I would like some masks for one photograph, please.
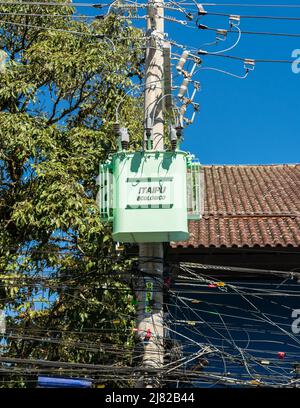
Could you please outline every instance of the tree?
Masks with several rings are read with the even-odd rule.
[[[129,261],[117,258],[110,235],[110,227],[101,223],[95,200],[97,191],[96,180],[99,164],[116,146],[112,126],[118,111],[119,120],[128,127],[131,135],[142,135],[140,98],[130,97],[127,93],[134,81],[137,87],[142,74],[141,32],[111,14],[90,24],[83,19],[74,19],[73,7],[23,5],[19,6],[1,6],[2,13],[15,13],[1,16],[0,31],[0,46],[8,56],[0,77],[0,246],[1,306],[7,310],[7,333],[3,354],[14,358],[57,360],[82,363],[127,364],[132,344],[132,322],[134,310],[130,288],[119,276],[130,267]],[[10,376],[2,375],[3,386],[27,385],[28,377],[14,375],[10,366]]]

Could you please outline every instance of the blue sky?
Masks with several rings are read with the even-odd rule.
[[[261,164],[300,163],[299,119],[300,101],[299,95],[300,85],[300,74],[293,73],[291,64],[258,63],[247,79],[241,80],[213,71],[200,71],[194,79],[201,81],[201,91],[197,96],[195,101],[200,103],[200,110],[194,123],[185,130],[185,138],[182,148],[196,155],[203,164]],[[247,58],[292,60],[292,51],[300,48],[300,38],[248,35],[244,34],[235,48],[225,54]],[[205,49],[212,52],[227,48],[235,42],[237,34],[228,34],[228,40],[216,46],[203,46],[203,43],[214,41],[216,33],[197,29],[194,22],[190,22],[191,27],[184,26],[166,21],[165,30],[170,38],[189,47]],[[225,1],[216,0],[216,7],[204,6],[207,11],[230,14],[300,17],[300,0],[264,0],[255,4],[282,4],[297,5],[299,8],[290,8],[221,6]],[[293,21],[258,19],[242,19],[240,25],[241,30],[256,31],[263,31],[300,34],[300,21]],[[203,58],[203,66],[218,68],[240,75],[244,73],[243,62],[209,56]],[[201,19],[201,23],[216,28],[229,28],[229,17],[211,16],[207,15]],[[184,15],[168,11],[165,15],[174,16],[185,21]],[[80,13],[95,14],[91,9],[79,8]],[[133,20],[134,24],[142,27],[146,22]],[[178,54],[179,50],[173,47],[172,51]],[[143,9],[139,15],[146,14]],[[194,8],[188,5],[189,10]]]
[[[200,104],[200,111],[194,123],[185,132],[185,141],[182,148],[195,154],[203,164],[267,164],[300,162],[299,120],[300,100],[299,96],[300,86],[300,74],[293,73],[290,64],[262,64],[257,64],[246,80],[241,80],[216,72],[203,70],[197,78],[201,82],[202,90],[197,97]],[[243,35],[237,47],[225,54],[250,58],[291,60],[292,51],[300,48],[300,38]],[[300,21],[279,21],[251,19],[242,19],[240,25],[241,30],[300,33]],[[231,14],[283,16],[300,17],[300,9],[287,9],[243,7],[223,7],[206,7],[206,11],[221,12]],[[204,57],[203,65],[218,68],[243,75],[243,63],[215,57]],[[186,44],[198,47],[206,41],[215,39],[215,34],[193,29],[184,28],[185,35],[178,38]],[[219,28],[228,28],[228,17],[205,16],[200,23]],[[201,47],[207,50],[216,51],[233,44],[237,35],[232,35],[227,41],[216,47]],[[282,1],[264,0],[259,4],[282,4]],[[167,30],[174,31],[174,23],[165,25]],[[300,4],[300,0],[290,0],[285,4]]]

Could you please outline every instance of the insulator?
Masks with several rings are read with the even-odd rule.
[[[178,138],[177,139],[176,129],[173,127],[171,127],[170,130],[170,134],[169,134],[171,146],[173,151],[176,150],[177,146]]]
[[[187,51],[183,51],[183,52],[178,63],[176,67],[177,71],[181,72],[182,71],[185,64],[189,55],[189,52]]]
[[[182,136],[182,132],[183,128],[181,126],[177,126],[176,129],[176,134],[178,139],[180,139]]]
[[[145,134],[148,140],[149,138],[150,140],[152,133],[152,119],[151,121],[150,117],[147,117],[145,121],[144,130],[145,128]]]
[[[171,147],[174,152],[177,148],[177,140],[171,140]]]
[[[149,139],[151,136],[152,132],[152,128],[147,128],[145,129],[146,137]]]
[[[200,29],[201,29],[205,30],[209,28],[208,27],[207,25],[199,24],[196,26]]]
[[[120,130],[120,137],[121,145],[123,150],[127,150],[128,149],[129,141],[129,136],[127,128],[123,127]]]
[[[183,97],[187,91],[188,90],[188,86],[190,82],[191,81],[187,78],[185,78],[182,83],[181,85],[177,96],[180,98],[184,98]]]
[[[177,142],[177,138],[176,129],[173,127],[171,127],[170,130],[170,140],[173,141],[171,140],[176,140]]]
[[[183,116],[185,115],[187,108],[187,104],[185,103],[181,106],[180,111],[180,115]]]
[[[114,132],[117,136],[120,136],[120,124],[117,122],[113,124],[113,128]]]
[[[129,136],[127,128],[123,127],[120,130],[121,141],[125,141],[129,142]]]

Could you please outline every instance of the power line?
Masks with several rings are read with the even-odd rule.
[[[282,4],[253,4],[249,3],[244,4],[236,3],[201,3],[202,6],[209,7],[246,7],[251,8],[249,7],[268,8],[300,8],[300,5]],[[195,2],[193,3],[182,2],[184,3],[180,3],[181,5],[192,6],[198,3]]]
[[[280,20],[295,21],[299,21],[300,19],[300,17],[294,17],[274,16],[267,16],[247,15],[239,15],[241,14],[237,15],[242,19],[261,19]],[[212,12],[208,12],[204,15],[222,16],[227,17],[231,17],[232,15],[233,14],[222,13]]]
[[[82,36],[88,36],[92,37],[101,38],[101,39],[106,37],[105,35],[101,34],[88,33],[71,30],[62,29],[50,27],[45,27],[28,24],[23,23],[19,23],[11,21],[6,21],[0,20],[0,24],[11,25],[15,25],[15,26],[32,28],[40,30],[49,30],[59,32]]]
[[[31,6],[41,6],[48,7],[46,6],[65,7],[72,7],[70,8],[79,7],[87,7],[98,8],[102,8],[110,6],[113,2],[111,3],[106,3],[102,4],[96,3],[81,3],[71,2],[67,3],[53,2],[35,2],[37,1],[32,2],[24,1],[20,2],[0,1],[0,7],[1,5],[8,6],[22,6],[26,5]]]
[[[282,33],[270,32],[250,31],[241,30],[241,34],[252,35],[257,35],[274,36],[289,37],[296,38],[300,38],[300,33]],[[218,32],[221,30],[216,28],[211,27],[201,24],[196,24],[199,29],[211,31]],[[225,33],[234,34],[239,34],[239,31],[235,30],[223,30],[227,32]]]
[[[300,36],[299,32],[295,34],[291,33],[284,33],[266,32],[250,31],[246,31],[242,30],[242,34],[253,35],[257,35],[274,36],[288,37],[292,37],[299,38]],[[230,33],[237,33],[237,31],[233,30],[231,31],[228,32]]]
[[[250,60],[254,62],[255,63],[281,63],[290,64],[294,62],[293,60],[285,60],[265,59],[251,59],[240,57],[233,56],[224,54],[218,54],[210,53],[206,51],[202,50],[200,50],[198,51],[199,55],[203,55],[214,56],[218,57],[225,58],[246,62]]]
[[[0,12],[0,16],[7,16],[30,17],[38,17],[57,18],[67,18],[71,19],[76,18],[80,19],[87,18],[97,18],[97,16],[89,15],[77,15],[71,14],[73,15],[65,14],[46,14],[30,13],[26,13],[6,12]]]

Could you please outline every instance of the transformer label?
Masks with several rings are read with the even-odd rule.
[[[139,182],[133,183],[132,181],[127,184],[128,189],[127,190],[128,194],[127,199],[127,208],[129,207],[133,208],[140,207],[145,207],[151,208],[154,206],[160,208],[169,208],[173,206],[173,200],[170,180],[162,180],[158,183],[157,181],[153,182],[152,183],[150,179],[147,183],[143,182]]]

